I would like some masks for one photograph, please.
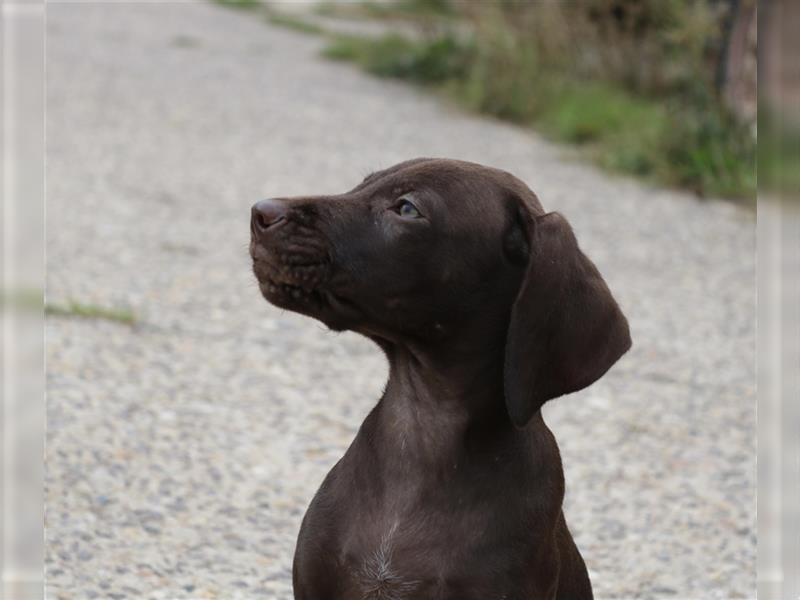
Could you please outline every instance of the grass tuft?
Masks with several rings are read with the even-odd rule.
[[[397,34],[391,34],[377,38],[342,35],[335,36],[323,51],[324,56],[336,60],[354,61],[369,72],[378,76],[404,79],[423,84],[438,83],[463,76],[467,65],[465,61],[466,51],[452,36],[442,36],[426,41],[416,41]]]
[[[344,3],[325,1],[316,4],[314,10],[318,15],[327,17],[387,20],[400,20],[413,21],[435,19],[448,19],[456,16],[451,3],[447,0],[397,0],[386,2],[376,2],[368,0],[357,0]]]
[[[136,317],[130,309],[124,308],[111,308],[90,304],[86,304],[74,301],[69,301],[67,305],[53,304],[49,303],[45,305],[45,314],[52,316],[70,317],[107,320],[127,325],[134,325],[136,321]]]
[[[212,0],[220,5],[231,8],[242,10],[254,10],[263,5],[261,3],[259,0]]]
[[[636,97],[605,83],[594,82],[586,84],[569,83],[559,86],[557,92],[549,92],[558,99],[546,104],[535,118],[544,132],[555,139],[581,145],[593,159],[606,168],[626,173],[643,176],[655,175],[658,169],[658,159],[652,152],[668,126],[668,115],[661,105]]]

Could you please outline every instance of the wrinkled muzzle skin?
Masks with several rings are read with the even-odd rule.
[[[501,186],[487,185],[486,173],[475,173],[474,164],[466,168],[456,161],[422,160],[401,164],[368,177],[354,189],[344,194],[267,200],[253,206],[250,250],[255,274],[264,297],[274,305],[316,318],[334,330],[355,330],[378,341],[397,342],[413,339],[429,342],[446,339],[458,324],[482,311],[482,319],[497,313],[488,304],[501,306],[497,331],[502,334],[507,311],[522,275],[521,264],[512,260],[502,242],[514,227],[512,210],[487,210],[489,204],[504,203]]]
[[[253,269],[263,296],[274,305],[320,319],[333,329],[338,330],[346,328],[346,322],[356,316],[356,308],[336,293],[337,285],[332,262],[332,248],[328,236],[322,229],[321,213],[328,213],[335,198],[310,198],[272,201],[282,204],[286,214],[278,221],[259,231],[256,216],[251,221],[250,253],[253,260]]]

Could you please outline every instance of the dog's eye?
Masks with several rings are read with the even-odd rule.
[[[410,201],[406,199],[401,198],[396,207],[396,212],[401,216],[407,218],[420,218],[422,215],[414,204]]]

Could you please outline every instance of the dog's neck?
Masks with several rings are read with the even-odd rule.
[[[396,455],[408,469],[416,463],[422,466],[452,466],[474,450],[480,452],[503,438],[515,433],[505,410],[503,391],[503,369],[502,352],[488,347],[471,345],[469,353],[455,348],[430,350],[397,346],[387,353],[390,364],[390,372],[385,394],[375,412],[376,425],[381,431],[381,439],[389,446],[385,455],[390,461]]]

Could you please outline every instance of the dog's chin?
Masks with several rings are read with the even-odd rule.
[[[259,288],[264,298],[274,306],[317,319],[327,326],[330,330],[339,331],[353,329],[360,318],[361,312],[353,302],[331,291],[321,288],[308,289],[303,287],[285,283],[259,279]]]

